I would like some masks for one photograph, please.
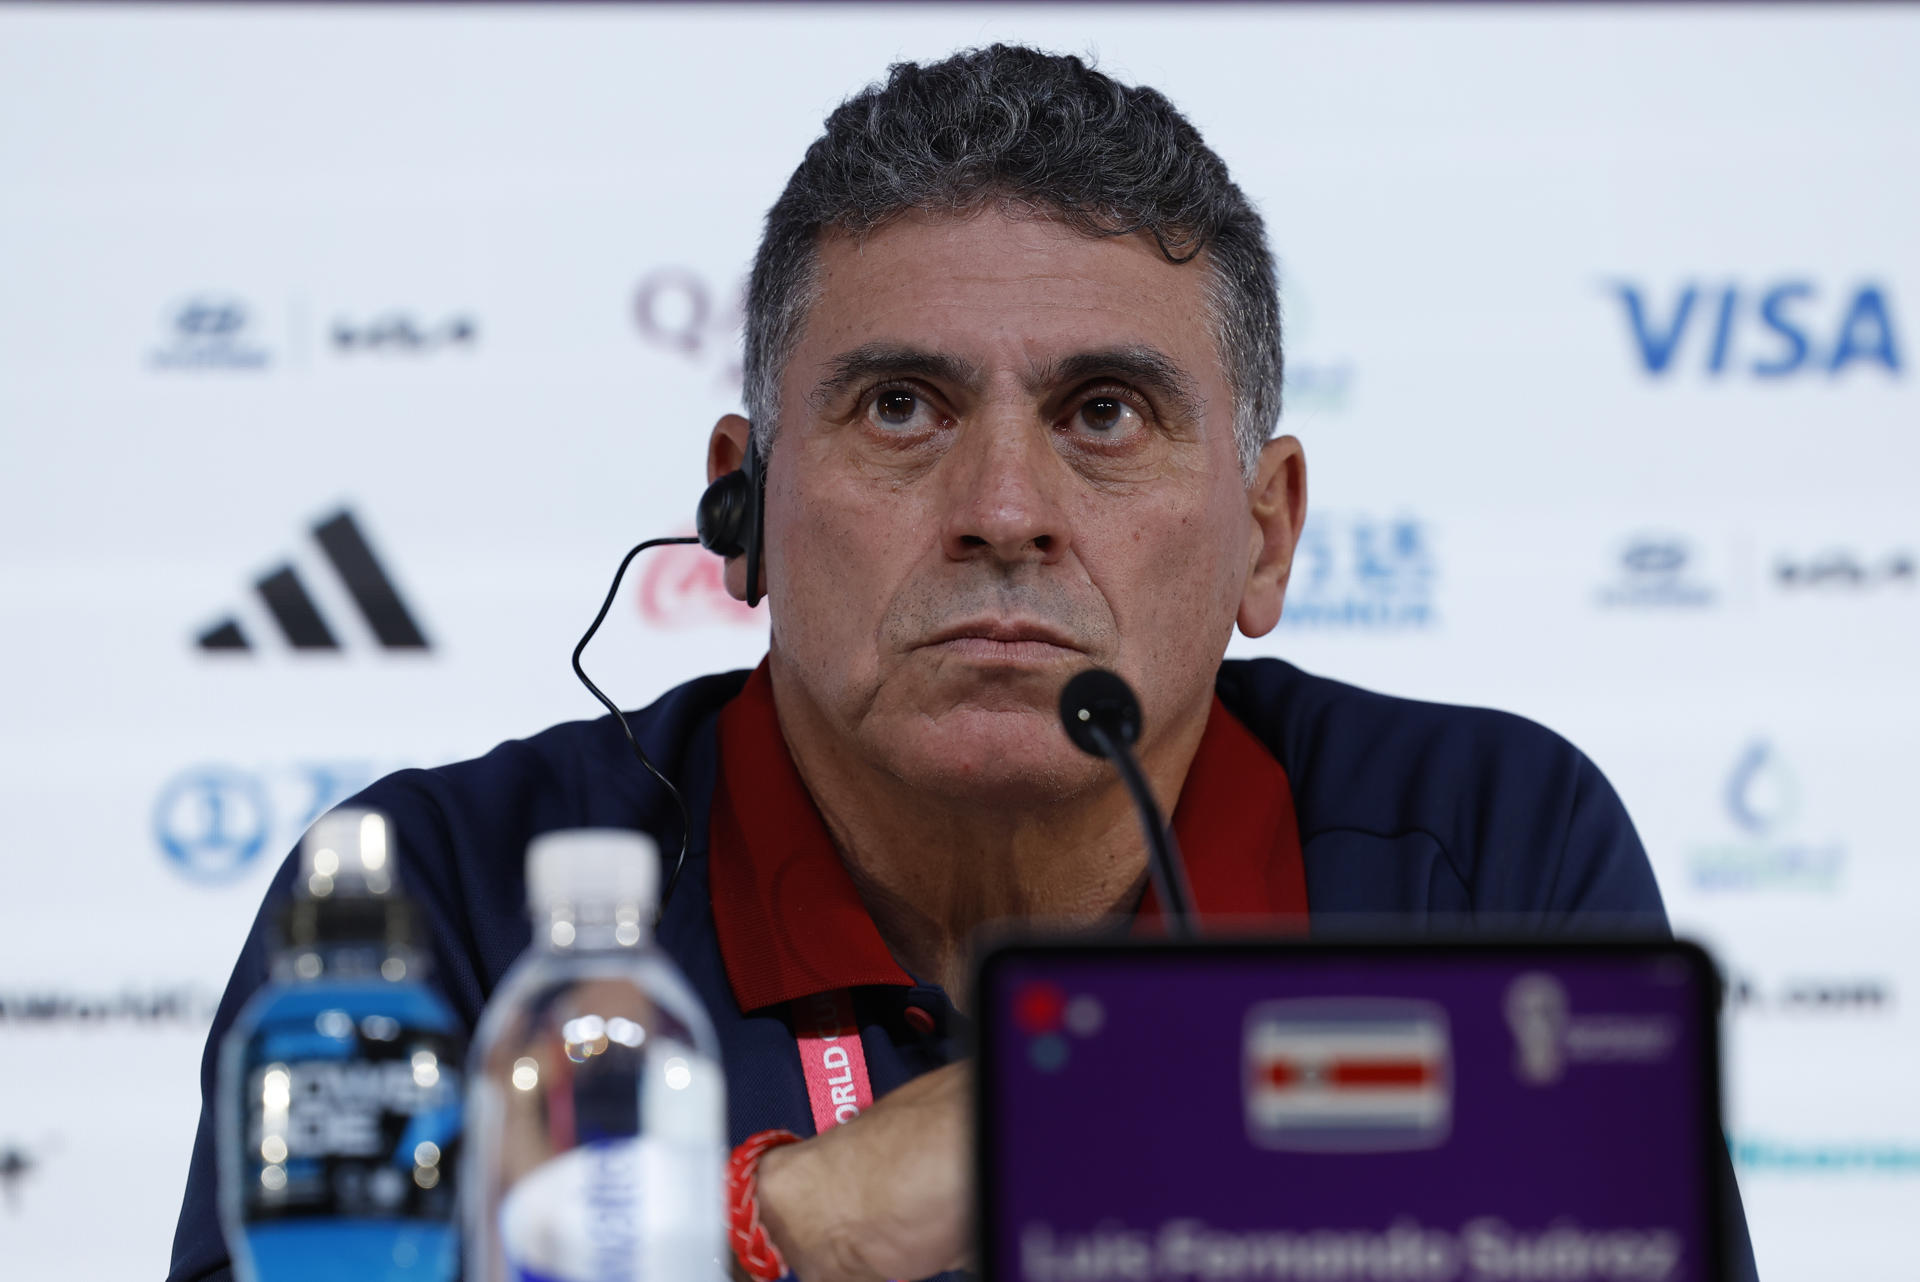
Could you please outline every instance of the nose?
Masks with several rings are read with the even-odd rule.
[[[942,536],[947,556],[956,560],[986,558],[1007,564],[1056,562],[1064,555],[1071,539],[1061,491],[1070,478],[1041,426],[1016,421],[977,419],[964,426],[945,462],[945,507]]]

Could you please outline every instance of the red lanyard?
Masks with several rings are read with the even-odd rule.
[[[850,1120],[872,1105],[873,1097],[864,1051],[850,992],[842,988],[795,1000],[790,1007],[799,1053],[817,1134]]]

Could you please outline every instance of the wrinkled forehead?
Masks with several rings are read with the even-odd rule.
[[[1049,217],[988,206],[961,216],[910,214],[860,234],[830,229],[820,237],[806,321],[782,379],[782,411],[805,411],[822,379],[853,351],[883,347],[910,348],[941,356],[953,371],[1032,384],[1050,370],[1071,374],[1077,356],[1122,350],[1156,355],[1190,385],[1198,403],[1224,409],[1228,377],[1214,331],[1210,267],[1203,257],[1174,263],[1149,234],[1093,236]]]

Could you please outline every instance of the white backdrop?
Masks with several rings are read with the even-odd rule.
[[[830,107],[895,61],[1006,37],[1084,53],[1179,102],[1264,210],[1283,266],[1291,373],[1285,426],[1306,442],[1313,489],[1309,536],[1281,630],[1234,652],[1281,654],[1312,670],[1407,695],[1512,708],[1567,733],[1607,770],[1640,825],[1677,925],[1717,946],[1741,996],[1729,1016],[1729,1123],[1764,1277],[1911,1279],[1910,1216],[1920,1197],[1912,778],[1920,763],[1914,343],[1920,336],[1920,13],[1629,9],[885,8],[0,9],[0,798],[9,816],[0,872],[0,1265],[9,1277],[139,1277],[163,1272],[197,1105],[194,1077],[206,1020],[272,868],[312,814],[385,769],[458,757],[595,710],[565,660],[628,543],[690,527],[708,426],[738,402],[738,290],[763,214]],[[765,622],[726,603],[702,554],[660,553],[629,587],[595,651],[595,674],[630,707],[695,674],[757,659]],[[428,646],[383,646],[313,533],[347,510]],[[295,649],[254,583],[289,568],[336,647]],[[206,650],[195,639],[231,623],[251,648]]]

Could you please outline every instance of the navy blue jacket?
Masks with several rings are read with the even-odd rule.
[[[1663,907],[1648,860],[1617,796],[1593,763],[1553,732],[1512,715],[1391,698],[1315,677],[1277,659],[1223,662],[1216,684],[1221,701],[1277,758],[1292,785],[1311,914],[1391,914],[1416,921],[1443,916],[1538,927],[1595,915],[1665,928]],[[522,866],[528,842],[542,831],[611,826],[651,832],[666,852],[678,849],[681,822],[674,804],[634,760],[612,718],[563,724],[455,766],[399,772],[372,785],[349,804],[384,810],[396,828],[403,881],[426,922],[442,987],[471,1028],[499,979],[530,941]],[[686,867],[657,934],[705,1000],[721,1040],[729,1096],[731,1143],[772,1126],[812,1134],[811,1114],[791,1028],[778,1010],[743,1014],[728,985],[709,904],[707,823],[718,765],[716,718],[748,676],[738,672],[694,679],[628,719],[651,760],[682,790],[692,820]],[[172,1258],[170,1282],[228,1279],[227,1254],[216,1216],[213,1104],[218,1043],[242,1006],[267,977],[272,916],[290,892],[292,859],[277,873],[215,1017],[202,1067],[203,1108]],[[965,1052],[964,1022],[937,986],[859,991],[856,1005],[875,1097]],[[1750,1250],[1734,1199],[1736,1273],[1751,1277]],[[903,1017],[909,1004],[936,1016],[932,1021]]]

